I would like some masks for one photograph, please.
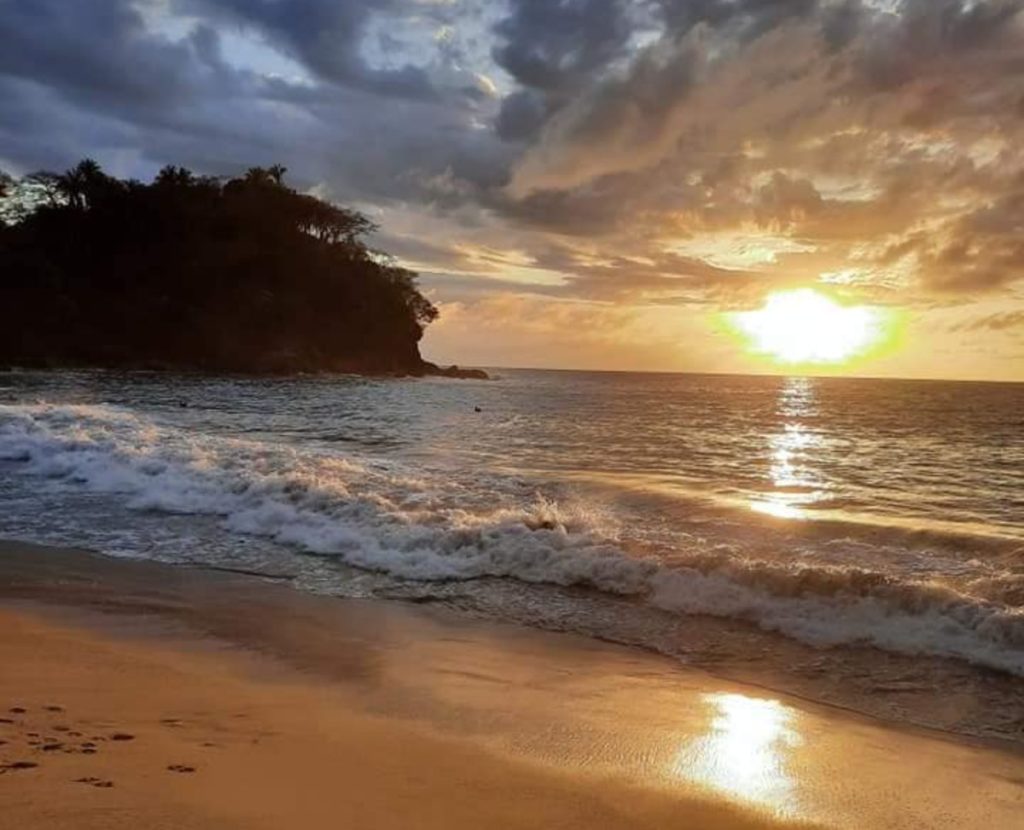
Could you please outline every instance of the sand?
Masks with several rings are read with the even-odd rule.
[[[5,713],[3,757],[9,760],[0,785],[5,826],[70,828],[165,827],[479,827],[487,824],[508,827],[666,826],[676,805],[666,798],[606,782],[594,782],[495,757],[465,741],[446,739],[348,709],[322,688],[282,677],[256,682],[238,673],[234,661],[166,649],[134,646],[47,623],[26,614],[1,614],[0,662],[5,666],[0,698],[27,711]],[[757,827],[714,807],[692,808],[711,826]],[[38,765],[18,770],[18,761]]]
[[[257,579],[4,543],[0,557],[0,827],[27,828],[548,828],[962,827],[1011,828],[1024,812],[1024,757],[1012,747],[951,739],[941,734],[902,729],[717,679],[650,655],[570,636],[541,633],[413,607],[307,596]]]

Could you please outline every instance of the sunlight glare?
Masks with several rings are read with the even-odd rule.
[[[714,713],[708,734],[685,747],[677,758],[676,767],[678,774],[693,781],[751,802],[773,807],[780,814],[792,814],[796,811],[795,782],[788,770],[790,752],[802,742],[795,728],[793,710],[777,701],[754,698],[734,693],[717,693],[704,696]]]
[[[845,306],[813,289],[806,288],[770,294],[762,309],[733,314],[734,323],[756,352],[766,354],[782,362],[792,364],[822,364],[837,363],[866,351],[881,338],[882,318],[877,309],[861,306]]]

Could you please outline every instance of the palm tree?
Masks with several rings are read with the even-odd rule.
[[[174,187],[185,188],[192,186],[195,181],[195,176],[191,171],[184,167],[178,167],[171,165],[167,165],[160,170],[155,180],[156,185],[170,186]]]
[[[89,206],[104,190],[108,188],[111,181],[96,161],[87,158],[81,161],[78,165],[59,176],[57,180],[60,191],[71,207],[80,210]]]

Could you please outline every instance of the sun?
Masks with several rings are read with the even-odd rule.
[[[811,287],[769,294],[762,309],[732,315],[734,325],[749,342],[752,350],[788,364],[837,364],[869,351],[883,336],[883,316],[877,309],[861,306],[846,306]]]

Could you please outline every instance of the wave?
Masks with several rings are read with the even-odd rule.
[[[417,581],[466,580],[489,577],[589,588],[634,599],[673,614],[702,614],[741,619],[817,646],[860,644],[903,653],[953,657],[1024,676],[1024,611],[1009,604],[963,593],[947,586],[856,567],[743,559],[731,547],[700,544],[662,556],[630,546],[609,517],[584,505],[551,500],[507,481],[474,474],[469,480],[405,466],[389,459],[344,454],[335,450],[217,436],[160,423],[135,412],[112,406],[0,405],[0,458],[25,475],[55,487],[69,487],[109,494],[133,511],[217,516],[228,532],[263,537],[309,553],[334,557],[346,564]],[[997,597],[1020,597],[1024,574],[1006,573],[992,579]]]

